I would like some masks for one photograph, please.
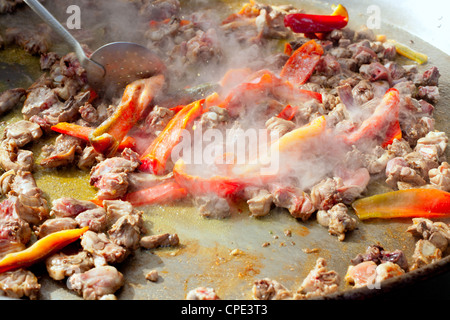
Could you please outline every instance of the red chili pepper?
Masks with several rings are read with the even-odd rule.
[[[369,197],[357,200],[352,205],[357,215],[361,220],[373,218],[380,218],[384,219],[391,218],[409,218],[413,217],[436,218],[450,217],[450,193],[437,189],[431,189],[419,188],[417,189],[409,189],[390,192]]]
[[[123,200],[130,202],[134,206],[153,205],[157,205],[170,203],[184,198],[188,195],[186,189],[182,187],[177,183],[173,181],[169,181],[146,189],[144,189],[129,193],[125,196]]]
[[[293,119],[295,115],[297,110],[298,110],[298,106],[292,107],[291,105],[287,105],[280,113],[277,117],[289,121]]]
[[[399,104],[400,98],[399,91],[394,88],[390,88],[385,94],[381,102],[370,117],[364,121],[358,129],[343,138],[349,144],[354,144],[364,139],[371,139],[379,137],[386,143],[393,137],[386,137],[393,132],[397,135],[399,110]]]
[[[198,117],[202,114],[203,106],[205,99],[201,99],[190,104],[184,107],[179,111],[176,114],[169,122],[165,128],[156,138],[142,155],[140,159],[142,163],[139,170],[148,171],[158,175],[163,174],[165,171],[168,159],[173,149],[181,139],[183,131]]]
[[[56,132],[69,135],[75,137],[79,138],[89,143],[89,136],[94,129],[95,128],[86,127],[74,124],[74,123],[61,122],[51,127],[52,130]],[[119,145],[118,149],[121,150],[127,148],[136,149],[136,140],[132,137],[126,136]]]
[[[300,85],[306,83],[309,78],[314,71],[320,59],[324,52],[322,47],[314,40],[310,40],[310,41],[304,44],[293,53],[284,66],[281,71],[280,76],[296,85]]]

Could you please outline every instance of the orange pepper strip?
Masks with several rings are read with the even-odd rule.
[[[83,140],[89,143],[89,136],[94,129],[95,128],[85,127],[73,123],[61,122],[51,127],[52,130],[56,132],[69,135]],[[126,136],[119,145],[118,149],[121,150],[128,148],[135,149],[136,145],[136,142],[134,138],[129,136]]]
[[[392,131],[391,127],[397,128],[398,123],[400,95],[398,90],[394,88],[390,88],[385,94],[381,102],[370,117],[364,121],[358,129],[352,132],[343,139],[350,144],[354,144],[366,138],[373,138],[380,135],[384,135],[383,140],[386,140],[386,134]],[[394,136],[398,136],[397,132]]]
[[[201,99],[190,104],[181,109],[169,122],[162,132],[155,139],[143,154],[140,159],[142,163],[139,170],[148,171],[158,175],[163,174],[166,168],[167,161],[173,149],[181,139],[183,131],[199,116],[202,114],[203,106],[205,99]]]
[[[292,53],[292,54],[282,69],[280,75],[282,77],[296,85],[300,85],[306,83],[314,71],[320,59],[324,52],[322,47],[315,40],[310,40]]]
[[[373,218],[389,219],[392,218],[409,218],[413,217],[436,218],[450,217],[450,193],[437,189],[432,189],[418,188],[416,189],[409,189],[390,192],[356,200],[352,205],[358,217],[362,220]]]
[[[177,183],[173,181],[163,183],[149,188],[129,193],[125,196],[123,200],[130,202],[134,206],[153,205],[157,205],[171,203],[177,200],[184,199],[187,195],[187,191]]]
[[[127,134],[131,128],[135,125],[151,102],[154,96],[161,90],[164,83],[164,75],[159,75],[147,79],[143,79],[135,81],[127,86],[122,97],[121,101],[113,115],[106,120],[89,134],[89,140],[96,151],[107,156],[113,155],[117,150],[120,143]]]
[[[7,254],[0,262],[0,273],[2,273],[20,268],[25,268],[32,265],[50,255],[60,250],[71,243],[79,239],[89,228],[87,226],[81,229],[74,229],[64,230],[52,233],[38,240],[31,246],[23,251]]]

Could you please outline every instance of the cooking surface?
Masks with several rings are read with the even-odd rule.
[[[118,299],[183,299],[188,291],[199,286],[213,287],[222,299],[251,299],[251,289],[255,280],[267,277],[278,281],[288,289],[296,290],[313,267],[318,257],[326,258],[329,268],[337,271],[341,277],[341,292],[350,292],[343,279],[352,258],[365,251],[368,245],[379,244],[389,251],[397,249],[403,250],[409,259],[412,255],[416,239],[405,231],[411,223],[411,219],[358,221],[358,229],[348,234],[343,242],[328,234],[327,229],[321,226],[313,219],[306,222],[297,221],[286,211],[277,208],[268,216],[256,219],[249,217],[246,207],[242,206],[227,220],[211,220],[201,217],[195,208],[188,204],[181,203],[175,206],[143,207],[148,234],[177,233],[181,243],[179,247],[150,250],[140,249],[117,268],[125,275],[126,284],[117,294]],[[450,60],[449,56],[420,39],[384,22],[379,32],[404,43],[413,44],[414,48],[429,55],[429,62],[423,68],[433,65],[438,66],[441,72],[440,85],[441,100],[436,107],[437,130],[449,132],[449,114],[446,107],[450,103],[449,82]],[[41,170],[35,173],[38,185],[49,200],[69,196],[84,200],[92,199],[96,192],[88,183],[89,173],[76,170]],[[40,75],[38,61],[18,49],[0,50],[0,91],[20,86],[27,87]],[[80,299],[77,295],[67,290],[65,282],[57,282],[44,276],[40,281],[42,285],[41,299]],[[363,5],[353,6],[357,1],[342,1],[350,13],[351,26],[355,27],[365,21]],[[21,116],[19,109],[2,118],[1,130],[7,124]],[[156,283],[145,280],[145,273],[154,269],[159,272],[160,280]],[[368,195],[386,190],[382,183],[374,182],[369,189]],[[442,263],[438,270],[430,270],[430,274],[435,274],[448,270],[448,263]],[[321,9],[330,7],[319,2],[307,6]],[[38,152],[43,144],[38,144],[33,150]],[[407,274],[400,282],[409,283]],[[294,1],[294,6],[301,7],[301,1]],[[313,253],[305,252],[317,248]],[[425,272],[424,279],[430,275]],[[363,294],[372,294],[366,290]],[[287,231],[291,232],[290,236],[286,235]]]

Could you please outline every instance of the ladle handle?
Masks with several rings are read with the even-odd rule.
[[[38,0],[24,0],[25,3],[37,14],[60,36],[68,43],[75,52],[77,56],[81,59],[87,59],[83,49],[80,44],[56,19]]]

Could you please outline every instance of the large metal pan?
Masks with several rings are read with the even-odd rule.
[[[179,247],[154,250],[139,250],[118,268],[125,276],[126,284],[117,294],[119,299],[183,299],[188,291],[199,286],[213,287],[222,299],[251,299],[251,288],[255,280],[267,277],[274,279],[293,290],[299,287],[319,256],[325,258],[330,269],[334,269],[343,277],[352,258],[365,251],[368,245],[380,244],[387,250],[402,249],[407,257],[411,257],[414,249],[415,239],[405,231],[411,223],[411,219],[375,220],[358,223],[358,228],[340,242],[314,221],[301,222],[294,219],[284,210],[275,210],[267,217],[256,219],[249,217],[244,206],[240,212],[225,220],[209,220],[200,216],[191,204],[181,203],[175,206],[143,208],[148,231],[152,234],[167,232],[178,234],[181,242]],[[369,1],[342,0],[350,14],[352,27],[356,27],[367,23],[373,10],[379,9],[381,21],[377,33],[382,33],[429,55],[429,65],[439,66],[442,75],[440,80],[441,100],[437,106],[437,129],[450,132],[448,106],[450,102],[449,86],[450,82],[450,46],[444,39],[449,29],[448,17],[441,15],[445,1],[429,1],[425,11],[422,2],[412,1],[397,3],[385,0],[374,2]],[[50,200],[64,196],[72,196],[81,199],[91,199],[95,192],[88,184],[88,174],[70,170],[40,170],[35,175],[40,186]],[[379,296],[450,271],[450,256],[432,265],[389,280],[382,284],[380,289],[352,289],[342,282],[339,293],[326,297],[336,299],[355,299]],[[20,52],[9,49],[0,53],[0,89],[18,86],[28,86],[39,74],[37,61]],[[77,295],[67,290],[64,282],[56,282],[43,275],[40,281],[42,285],[41,299],[80,299]],[[295,6],[308,8],[317,12],[329,12],[330,4],[323,1],[291,1]],[[145,273],[155,268],[161,276],[156,284],[145,279]],[[17,111],[3,118],[4,125],[17,119],[21,114]],[[375,183],[370,187],[369,194],[383,191],[383,185]],[[19,12],[16,19],[26,19],[31,13]],[[192,6],[198,5],[200,1],[185,1]],[[225,1],[235,6],[240,1]],[[309,254],[305,249],[320,249]],[[0,24],[17,22],[2,20]],[[288,2],[278,0],[273,2],[279,4]],[[33,150],[40,151],[40,144]],[[286,235],[287,230],[291,231],[291,236]]]

